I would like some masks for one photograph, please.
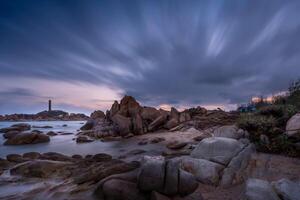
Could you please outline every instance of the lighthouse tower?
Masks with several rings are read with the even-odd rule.
[[[52,108],[51,101],[50,99],[48,102],[48,111],[49,113],[52,109],[51,106]]]

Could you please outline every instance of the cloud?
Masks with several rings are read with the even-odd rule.
[[[178,105],[223,105],[229,107],[235,104],[247,101],[253,95],[276,93],[286,88],[291,80],[300,76],[299,60],[300,56],[300,28],[299,13],[300,3],[296,1],[246,1],[151,1],[147,2],[135,1],[124,2],[108,1],[90,1],[86,3],[79,1],[28,1],[13,1],[0,1],[0,77],[19,77],[64,83],[76,87],[78,83],[85,84],[86,95],[93,92],[97,85],[116,89],[118,94],[110,95],[105,99],[119,98],[123,93],[135,96],[143,103],[155,106],[165,104]],[[104,99],[92,95],[88,104],[105,108],[104,103],[94,99]],[[38,91],[38,95],[44,95],[38,85],[29,85],[26,89]]]

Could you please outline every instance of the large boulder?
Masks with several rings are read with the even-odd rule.
[[[126,96],[128,95],[124,96],[120,102],[120,109],[118,113],[126,117],[132,117],[141,112],[142,109],[138,102],[131,96]]]
[[[12,138],[18,134],[20,133],[20,131],[14,130],[13,131],[9,131],[3,134],[3,137],[6,139]]]
[[[120,106],[118,102],[117,101],[113,101],[115,102],[113,103],[111,108],[109,112],[110,118],[114,116],[116,114],[117,114],[120,108]]]
[[[102,187],[98,187],[95,192],[96,196],[100,198],[100,199],[111,200],[146,200],[145,195],[140,192],[137,187],[135,183],[123,180],[113,179],[112,179],[105,182]]]
[[[94,120],[89,120],[79,129],[82,130],[89,130],[93,129],[95,124]]]
[[[212,138],[207,138],[202,140],[191,153],[191,156],[195,158],[205,159],[225,165],[227,165],[233,157],[239,153],[243,148],[244,144],[234,139],[228,138],[214,137],[210,137]]]
[[[178,191],[180,195],[185,196],[192,193],[196,190],[198,186],[198,182],[197,182],[195,177],[190,173],[184,170],[180,169],[179,170],[179,175]]]
[[[143,120],[140,114],[136,114],[132,119],[133,133],[137,135],[143,134],[144,132]]]
[[[154,157],[146,156],[143,159],[142,164],[139,175],[138,176],[138,186],[141,191],[149,192],[154,190],[156,191],[160,191],[162,190],[164,186],[165,170],[165,159],[162,157],[158,156]]]
[[[141,114],[141,116],[143,119],[151,122],[158,118],[161,114],[160,111],[152,107],[143,107]]]
[[[132,126],[131,119],[122,115],[118,114],[115,114],[112,118],[113,123],[116,128],[116,130],[121,136],[126,135],[131,132],[132,128]]]
[[[223,175],[221,181],[221,185],[224,186],[229,186],[233,184],[239,183],[244,181],[244,180],[247,176],[247,174],[245,174],[245,171],[248,165],[251,158],[252,153],[256,152],[255,151],[255,146],[251,144],[249,144],[249,145],[236,155],[230,162],[226,168],[225,170],[224,168]]]
[[[220,177],[219,175],[222,169],[223,171],[224,167],[224,166],[207,160],[188,157],[184,157],[181,162],[181,167],[192,174],[197,178],[197,180],[203,183],[217,185],[219,181]]]
[[[93,113],[91,113],[90,117],[93,119],[104,119],[105,117],[105,116],[104,112],[100,110],[98,110],[94,111]]]
[[[214,130],[213,135],[213,136],[218,137],[223,137],[237,139],[241,139],[239,138],[243,137],[243,130],[239,129],[238,128],[237,126],[233,125],[224,125],[226,126],[222,126]]]
[[[154,131],[158,129],[162,126],[164,125],[167,120],[167,115],[161,114],[163,115],[161,115],[157,118],[151,123],[149,124],[148,129],[150,131]]]
[[[191,117],[188,111],[187,110],[180,113],[179,121],[180,123],[185,122],[191,120]]]
[[[300,113],[298,113],[296,114],[289,119],[286,126],[286,132],[288,136],[293,137],[291,136],[295,137],[294,136],[300,137]]]
[[[175,195],[178,193],[178,189],[179,177],[178,175],[180,166],[180,160],[178,159],[172,159],[167,161],[165,173],[165,182],[164,191],[163,193],[167,195]]]
[[[20,131],[18,132],[26,131],[31,129],[31,125],[26,123],[16,123],[18,124],[14,124],[10,127],[0,129],[0,132],[6,133],[12,131]]]
[[[283,200],[300,200],[300,183],[297,183],[287,179],[281,179],[281,180],[273,182],[272,181],[272,185],[276,192],[281,196]]]
[[[32,161],[28,161],[17,165],[10,170],[11,175],[21,175],[27,177],[33,177],[44,178],[51,177],[55,174],[60,173],[62,169],[71,163],[58,161],[42,160],[34,160]]]
[[[258,179],[249,179],[246,184],[246,196],[247,200],[280,200],[280,199],[275,192],[271,185],[266,181]]]
[[[48,135],[32,132],[30,133],[23,133],[17,134],[17,135],[13,137],[8,139],[4,144],[5,145],[15,145],[30,144],[43,143],[48,142],[50,141],[50,137]]]

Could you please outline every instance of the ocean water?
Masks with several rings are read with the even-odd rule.
[[[28,152],[38,152],[42,153],[47,152],[55,152],[62,153],[67,155],[80,154],[82,155],[99,153],[104,151],[106,152],[110,152],[113,150],[112,146],[114,142],[106,143],[99,140],[89,143],[77,144],[75,140],[77,131],[85,122],[83,121],[32,121],[23,123],[28,123],[34,126],[51,126],[54,128],[33,128],[30,130],[38,130],[42,131],[46,133],[50,131],[58,132],[59,131],[73,134],[69,135],[59,135],[50,137],[50,142],[48,143],[33,144],[21,145],[3,145],[5,140],[0,132],[0,157],[4,157],[9,154],[15,153],[18,154],[22,154]],[[21,122],[0,122],[0,128],[8,127],[12,125]],[[66,123],[66,127],[62,126]]]
[[[56,152],[71,156],[75,154],[83,155],[84,156],[88,154],[106,153],[116,157],[120,156],[120,155],[135,149],[141,149],[145,150],[149,153],[157,154],[163,148],[158,144],[150,144],[142,146],[138,145],[139,139],[135,138],[123,139],[119,141],[102,142],[101,140],[96,140],[92,142],[88,143],[76,143],[75,139],[77,131],[85,122],[83,121],[32,121],[23,123],[28,123],[34,126],[51,126],[54,128],[33,128],[30,130],[38,130],[42,131],[46,133],[50,131],[58,132],[59,131],[63,132],[72,133],[71,135],[64,135],[50,136],[50,142],[46,143],[33,144],[21,145],[3,145],[5,140],[0,132],[0,157],[3,158],[9,154],[22,154],[28,152],[37,152],[41,153],[50,152]],[[21,122],[0,122],[0,128],[8,127],[12,125]],[[68,126],[63,127],[64,123]]]

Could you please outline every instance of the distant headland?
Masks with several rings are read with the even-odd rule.
[[[80,113],[69,113],[65,111],[61,110],[52,110],[52,102],[50,99],[48,102],[48,110],[46,110],[39,112],[35,114],[14,114],[0,115],[0,121],[54,121],[58,120],[63,121],[77,121],[86,120],[90,118],[84,114]]]

